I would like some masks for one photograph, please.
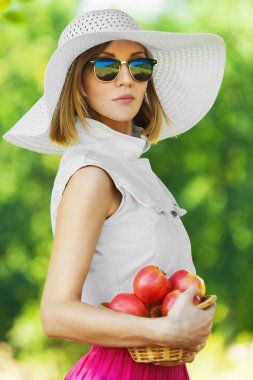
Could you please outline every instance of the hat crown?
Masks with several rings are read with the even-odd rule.
[[[142,30],[141,26],[130,15],[123,11],[116,9],[104,9],[100,10],[95,10],[89,11],[73,19],[66,27],[61,34],[58,43],[58,47],[60,47],[73,38],[81,36],[90,33],[98,32],[119,31],[131,31]]]

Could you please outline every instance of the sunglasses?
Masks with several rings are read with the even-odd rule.
[[[110,58],[98,58],[87,62],[94,66],[94,73],[97,79],[103,82],[109,82],[114,80],[118,75],[120,71],[121,64],[126,63],[128,67],[130,73],[133,79],[141,82],[150,80],[153,74],[153,70],[154,66],[157,62],[157,60],[148,58],[144,58],[134,59],[127,61],[120,61],[116,59]]]

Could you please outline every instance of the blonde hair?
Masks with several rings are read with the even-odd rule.
[[[72,63],[68,70],[63,88],[53,115],[50,127],[49,137],[52,142],[65,146],[78,141],[78,135],[75,124],[75,116],[77,116],[85,128],[88,128],[86,117],[94,119],[99,121],[99,114],[89,106],[85,99],[86,94],[82,85],[82,81],[84,69],[89,60],[93,58],[104,50],[112,41],[109,41],[93,47],[80,54]],[[147,136],[148,140],[151,144],[155,144],[159,141],[159,137],[163,126],[163,116],[170,127],[171,122],[165,113],[157,95],[152,77],[148,82],[147,89],[141,106],[139,111],[133,120],[134,125],[140,126],[144,128],[143,134]],[[144,48],[147,58],[152,56],[144,46]]]

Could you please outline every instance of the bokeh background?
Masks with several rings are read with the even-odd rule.
[[[182,219],[191,239],[193,257],[198,274],[205,279],[208,294],[216,294],[218,298],[214,327],[205,348],[188,367],[192,380],[239,380],[253,379],[253,312],[252,301],[253,279],[252,221],[253,217],[253,132],[253,43],[253,0],[209,0],[103,1],[1,0],[0,5],[0,87],[0,128],[1,136],[42,96],[44,72],[49,58],[55,49],[60,33],[72,18],[86,10],[113,7],[129,12],[146,29],[193,33],[198,32],[217,33],[224,38],[227,50],[227,60],[223,82],[214,106],[195,128],[175,139],[167,139],[154,146],[144,156],[148,157],[153,169],[170,189],[181,206],[189,211]],[[81,356],[88,352],[89,346],[81,343],[45,337],[42,330],[39,314],[39,307],[52,245],[52,234],[50,220],[50,195],[61,156],[43,155],[19,148],[0,139],[0,363],[0,380],[60,380]]]

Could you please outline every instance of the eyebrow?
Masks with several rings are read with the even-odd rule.
[[[143,51],[138,51],[133,53],[129,56],[131,57],[138,54],[145,54],[145,52]],[[104,51],[104,52],[99,53],[101,54],[105,54],[109,55],[113,57],[115,57],[115,54],[113,53]]]

